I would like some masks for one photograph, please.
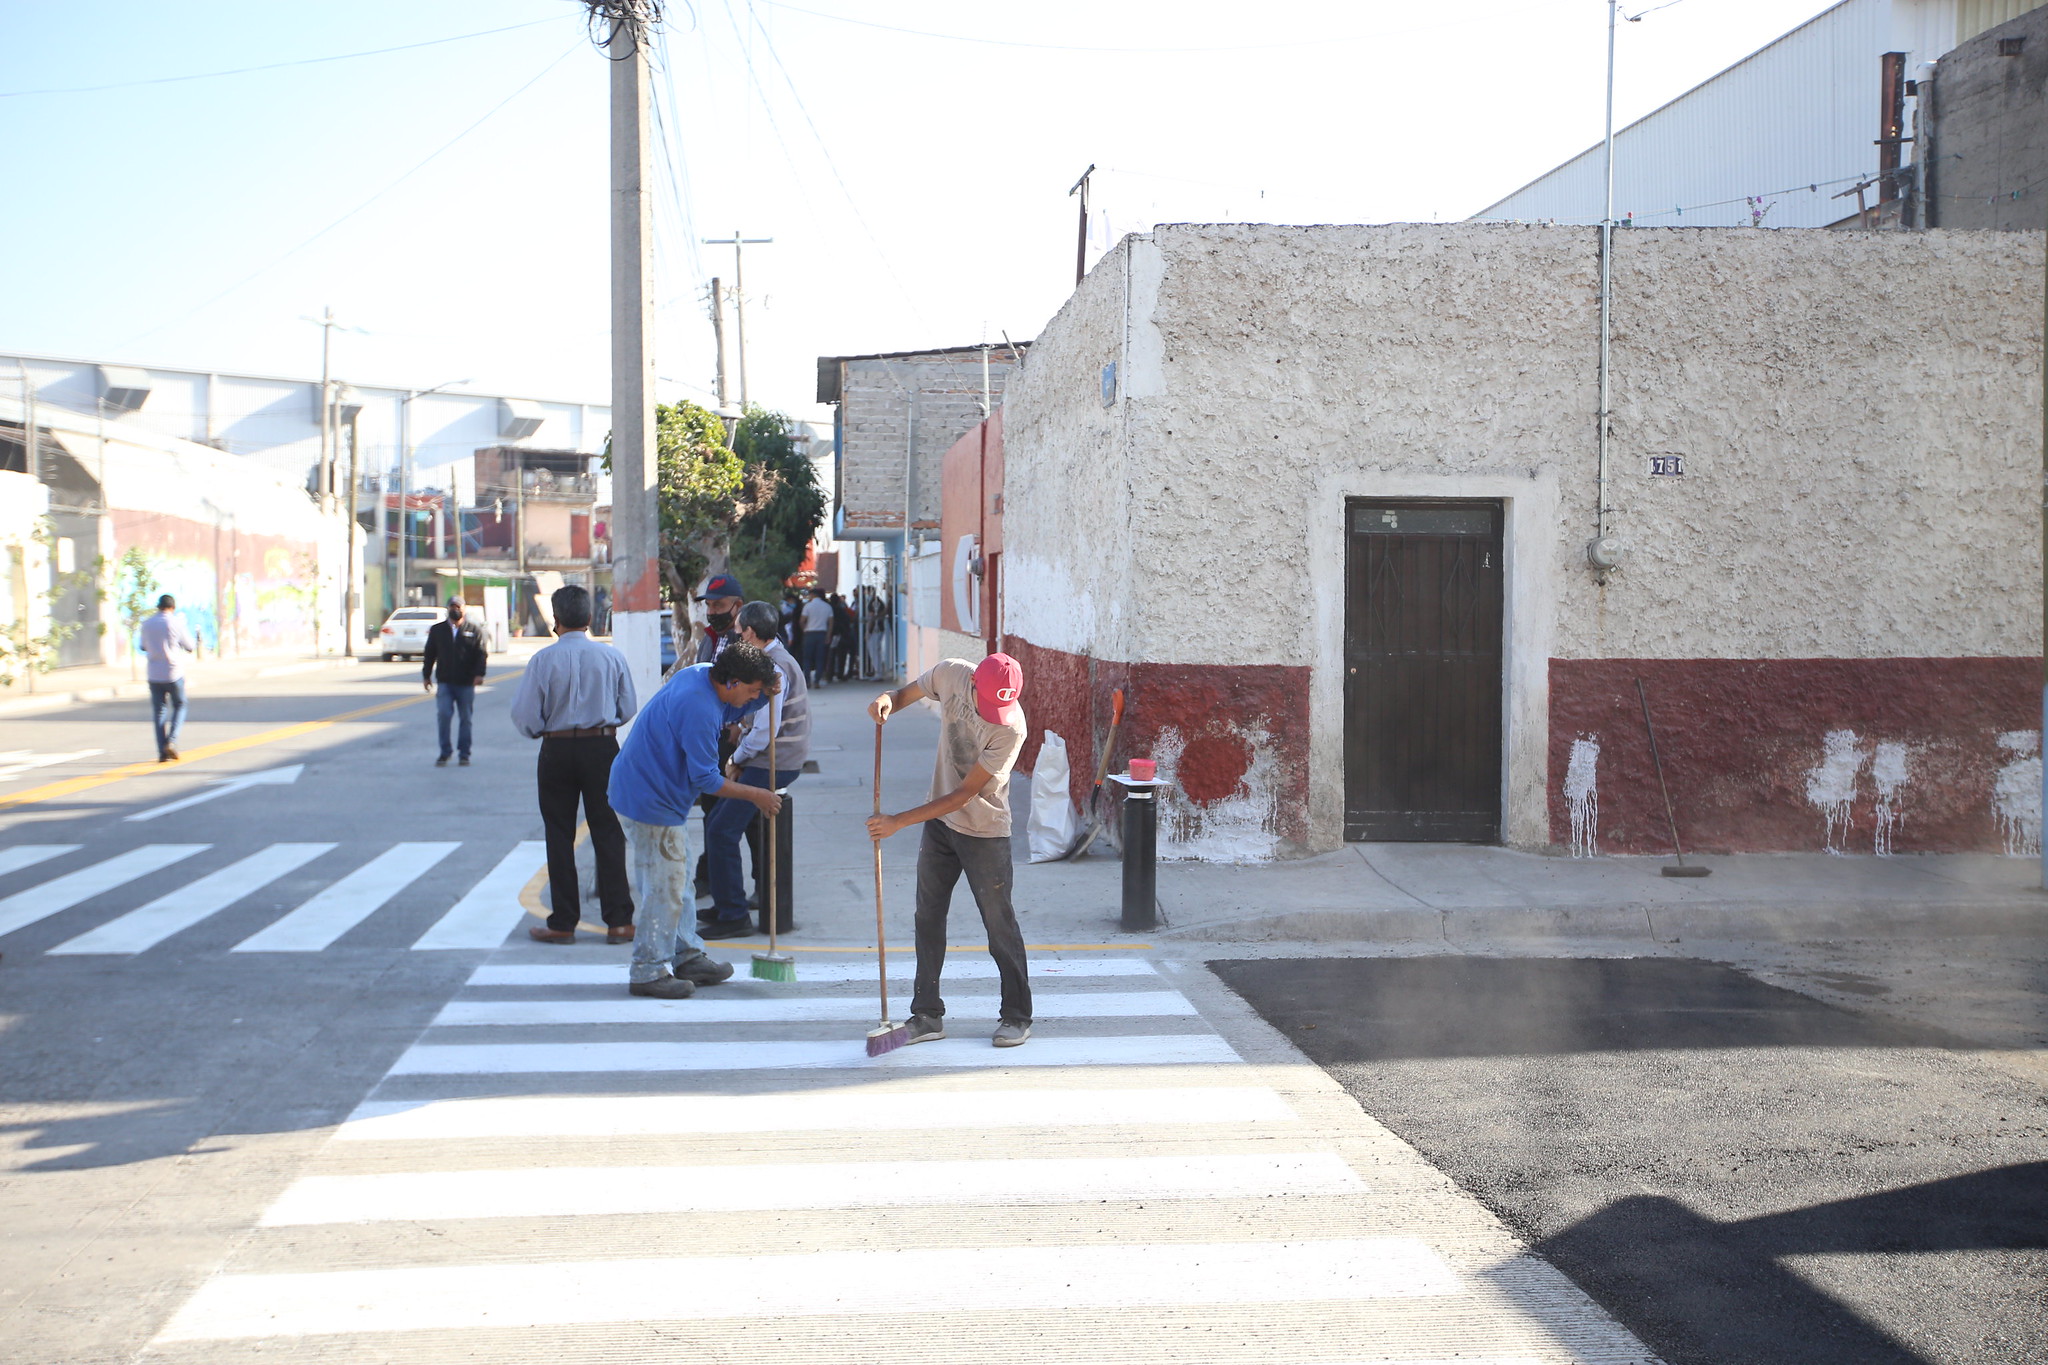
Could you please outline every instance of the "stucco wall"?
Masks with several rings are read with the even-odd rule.
[[[2038,444],[2041,241],[2032,235],[1633,230],[1616,234],[1611,521],[1630,557],[1603,587],[1584,567],[1582,547],[1594,532],[1598,256],[1594,230],[1498,225],[1285,228],[1181,225],[1128,241],[1095,270],[1041,337],[1007,401],[1007,625],[1035,647],[1104,661],[1306,670],[1310,721],[1294,742],[1260,716],[1245,730],[1246,770],[1271,773],[1291,803],[1308,793],[1302,848],[1333,847],[1342,826],[1343,501],[1364,496],[1499,498],[1508,508],[1506,839],[1528,847],[1552,843],[1551,660],[2019,657],[2039,654]],[[1113,408],[1101,405],[1100,368],[1115,359],[1123,382]],[[1651,477],[1650,455],[1682,456],[1683,477]],[[1134,721],[1144,718],[1163,698],[1133,695]]]

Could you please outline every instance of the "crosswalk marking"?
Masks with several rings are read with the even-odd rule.
[[[1378,1237],[1294,1242],[1038,1246],[816,1252],[798,1256],[715,1256],[223,1275],[204,1285],[172,1319],[158,1340],[176,1342],[355,1333],[549,1326],[627,1321],[725,1320],[888,1311],[903,1314],[1099,1309],[1199,1303],[1256,1304],[1323,1300],[1350,1301],[1456,1295],[1463,1287],[1451,1268],[1417,1237]]]
[[[1341,1158],[1328,1152],[1282,1154],[794,1163],[714,1166],[610,1167],[551,1167],[541,1182],[528,1170],[478,1170],[305,1177],[294,1183],[261,1219],[263,1226],[461,1219],[874,1208],[970,1204],[991,1206],[1172,1199],[1344,1195],[1362,1193],[1366,1186]]]
[[[199,853],[211,846],[206,844],[163,844],[139,847],[0,900],[0,935],[7,934]]]
[[[853,1021],[870,1019],[877,1006],[865,997],[704,998],[700,996],[678,1002],[632,998],[525,1001],[456,1001],[446,1005],[432,1023],[436,1027],[680,1023],[739,1023]],[[1127,1017],[1188,1017],[1198,1012],[1178,991],[1035,993],[1033,1015],[1038,1020]],[[948,1019],[992,1020],[998,1017],[998,995],[950,996]]]
[[[416,1044],[398,1059],[389,1075],[504,1075],[530,1073],[671,1072],[833,1068],[1020,1067],[1232,1064],[1243,1061],[1220,1036],[1209,1034],[1154,1035],[1035,1038],[1025,1047],[998,1049],[981,1040],[961,1039],[910,1045],[875,1058],[867,1057],[861,1037],[831,1041],[651,1042],[602,1042],[452,1045]]]
[[[459,842],[401,842],[335,882],[279,920],[232,947],[234,952],[307,952],[323,950],[386,903],[392,897],[460,847]]]
[[[836,1088],[804,1094],[503,1097],[422,1101],[364,1101],[336,1131],[336,1141],[448,1141],[486,1138],[609,1137],[766,1132],[986,1130],[1004,1128],[1227,1124],[1252,1125],[1295,1122],[1298,1117],[1277,1092],[1267,1087],[1216,1086],[1145,1089],[1046,1089],[925,1093],[867,1093]]]
[[[618,985],[624,975],[618,965],[551,964],[486,964],[478,967],[466,983],[473,987],[506,986]],[[1032,956],[1028,966],[1031,979],[1135,977],[1154,977],[1158,973],[1151,963],[1142,959],[1065,960]],[[878,977],[872,957],[861,961],[800,961],[797,966],[798,985],[855,983],[872,984]],[[998,979],[997,966],[991,959],[961,954],[957,949],[947,959],[943,973],[947,981]],[[909,981],[912,971],[909,952],[891,952],[890,981]]]
[[[413,950],[496,949],[526,913],[518,898],[526,882],[545,864],[545,844],[541,841],[523,841],[501,859],[494,868],[412,945]]]
[[[82,845],[70,844],[26,844],[0,848],[0,875],[4,875],[77,850]]]
[[[281,843],[272,845],[48,950],[52,955],[127,954],[139,953],[215,914],[333,848],[334,843]]]

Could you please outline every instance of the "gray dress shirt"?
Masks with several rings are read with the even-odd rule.
[[[554,643],[535,653],[526,667],[511,706],[511,718],[522,734],[535,739],[550,731],[625,725],[637,712],[636,693],[623,655],[612,647],[592,641],[585,631],[568,631]]]

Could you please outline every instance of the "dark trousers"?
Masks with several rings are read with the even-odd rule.
[[[915,919],[916,970],[912,1006],[913,1013],[940,1019],[945,1014],[939,986],[947,946],[946,923],[953,891],[963,871],[983,919],[990,953],[997,965],[1001,986],[1001,1020],[1029,1024],[1032,1014],[1024,944],[1011,902],[1013,867],[1011,840],[1007,837],[979,837],[963,835],[936,819],[925,822],[918,864]]]
[[[794,864],[793,854],[794,810],[793,798],[786,794],[776,823],[776,900],[779,905],[779,916],[775,927],[778,935],[794,932],[793,906]],[[745,831],[757,901],[759,905],[758,928],[761,933],[768,933],[769,913],[767,906],[767,833],[769,821],[757,814]],[[801,774],[791,770],[778,788],[783,788]]]
[[[828,639],[824,633],[814,631],[807,635],[803,643],[802,658],[804,670],[810,683],[816,685],[823,680],[826,666]]]
[[[607,926],[631,925],[634,912],[627,876],[625,838],[619,821],[608,802],[608,780],[618,748],[615,738],[596,736],[581,738],[543,738],[537,766],[539,805],[545,832],[551,901],[548,928],[565,931],[573,930],[579,921],[581,898],[575,856],[575,836],[580,800],[594,855],[602,917]]]
[[[700,913],[700,919],[739,921],[750,918],[739,845],[760,812],[750,801],[722,797],[705,816],[705,836],[707,865],[713,901],[711,915]],[[802,775],[796,770],[780,770],[771,785],[766,766],[743,768],[737,781],[743,785],[773,789],[784,786]]]
[[[185,718],[187,708],[185,680],[180,679],[169,682],[149,682],[148,686],[151,694],[153,724],[160,757],[177,743]]]

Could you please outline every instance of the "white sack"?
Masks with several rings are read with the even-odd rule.
[[[1036,863],[1058,859],[1070,847],[1080,832],[1079,815],[1072,802],[1069,791],[1070,770],[1065,741],[1054,732],[1047,731],[1037,757],[1031,788],[1031,808],[1026,830],[1030,862]]]

